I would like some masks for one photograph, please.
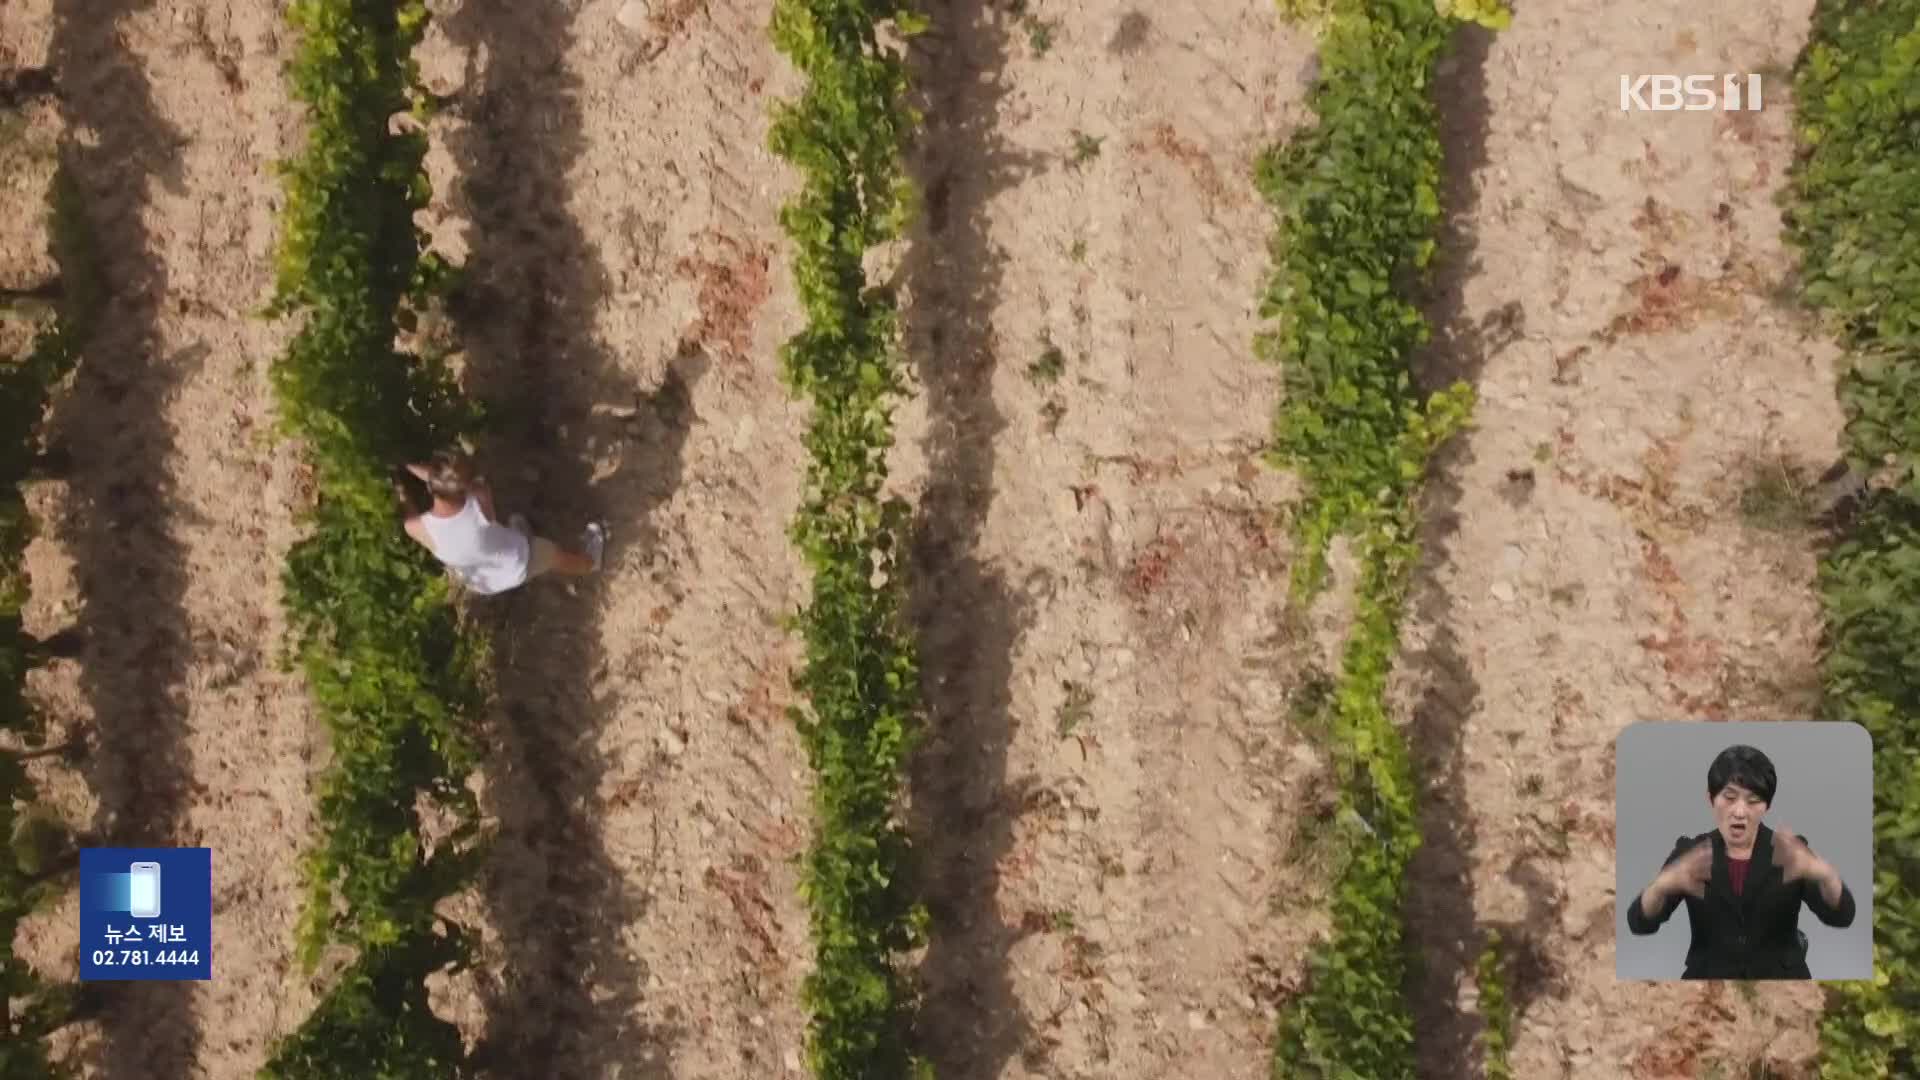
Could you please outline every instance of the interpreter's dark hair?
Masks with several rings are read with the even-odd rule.
[[[434,454],[427,483],[429,489],[435,496],[449,500],[460,499],[466,495],[472,474],[471,464],[465,454],[455,450],[442,450]]]
[[[1758,749],[1745,745],[1736,745],[1723,750],[1713,761],[1708,769],[1707,782],[1709,798],[1715,797],[1730,783],[1736,784],[1760,797],[1763,802],[1770,806],[1777,791],[1777,773],[1770,759]]]

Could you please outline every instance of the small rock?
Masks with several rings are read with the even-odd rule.
[[[671,757],[678,757],[687,749],[687,739],[685,735],[668,727],[663,731],[659,740],[662,752]]]
[[[1515,598],[1515,591],[1512,584],[1502,581],[1491,584],[1489,591],[1493,598],[1502,603],[1512,603]]]
[[[1203,1030],[1208,1026],[1206,1018],[1201,1012],[1195,1010],[1189,1012],[1187,1016],[1188,1027],[1192,1030],[1198,1031]]]
[[[763,1029],[766,1022],[764,1016],[756,1015],[749,1018],[749,1025],[756,1029]]]
[[[799,1052],[792,1048],[788,1048],[783,1055],[783,1064],[789,1072],[798,1072],[801,1068],[801,1061]]]
[[[647,29],[650,15],[650,4],[644,0],[629,0],[616,12],[615,19],[621,26],[631,31],[639,32]]]
[[[1525,551],[1518,545],[1510,544],[1503,547],[1502,558],[1503,567],[1511,571],[1517,571],[1523,566],[1526,556]]]

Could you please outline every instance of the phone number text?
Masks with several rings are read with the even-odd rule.
[[[198,950],[117,950],[106,949],[92,951],[91,964],[98,966],[194,965],[199,963]]]

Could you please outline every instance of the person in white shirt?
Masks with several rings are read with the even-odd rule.
[[[434,500],[426,512],[406,516],[405,532],[438,558],[467,589],[484,596],[505,592],[546,573],[582,577],[600,570],[606,537],[604,524],[589,524],[583,536],[583,551],[566,550],[544,537],[533,536],[524,515],[513,514],[507,525],[499,524],[490,489],[464,454],[443,450],[429,463],[407,465],[407,470],[426,484]]]

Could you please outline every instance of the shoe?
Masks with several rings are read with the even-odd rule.
[[[604,550],[608,536],[605,526],[599,522],[588,526],[584,533],[584,540],[587,553],[590,555],[595,571],[599,571],[602,567]]]

